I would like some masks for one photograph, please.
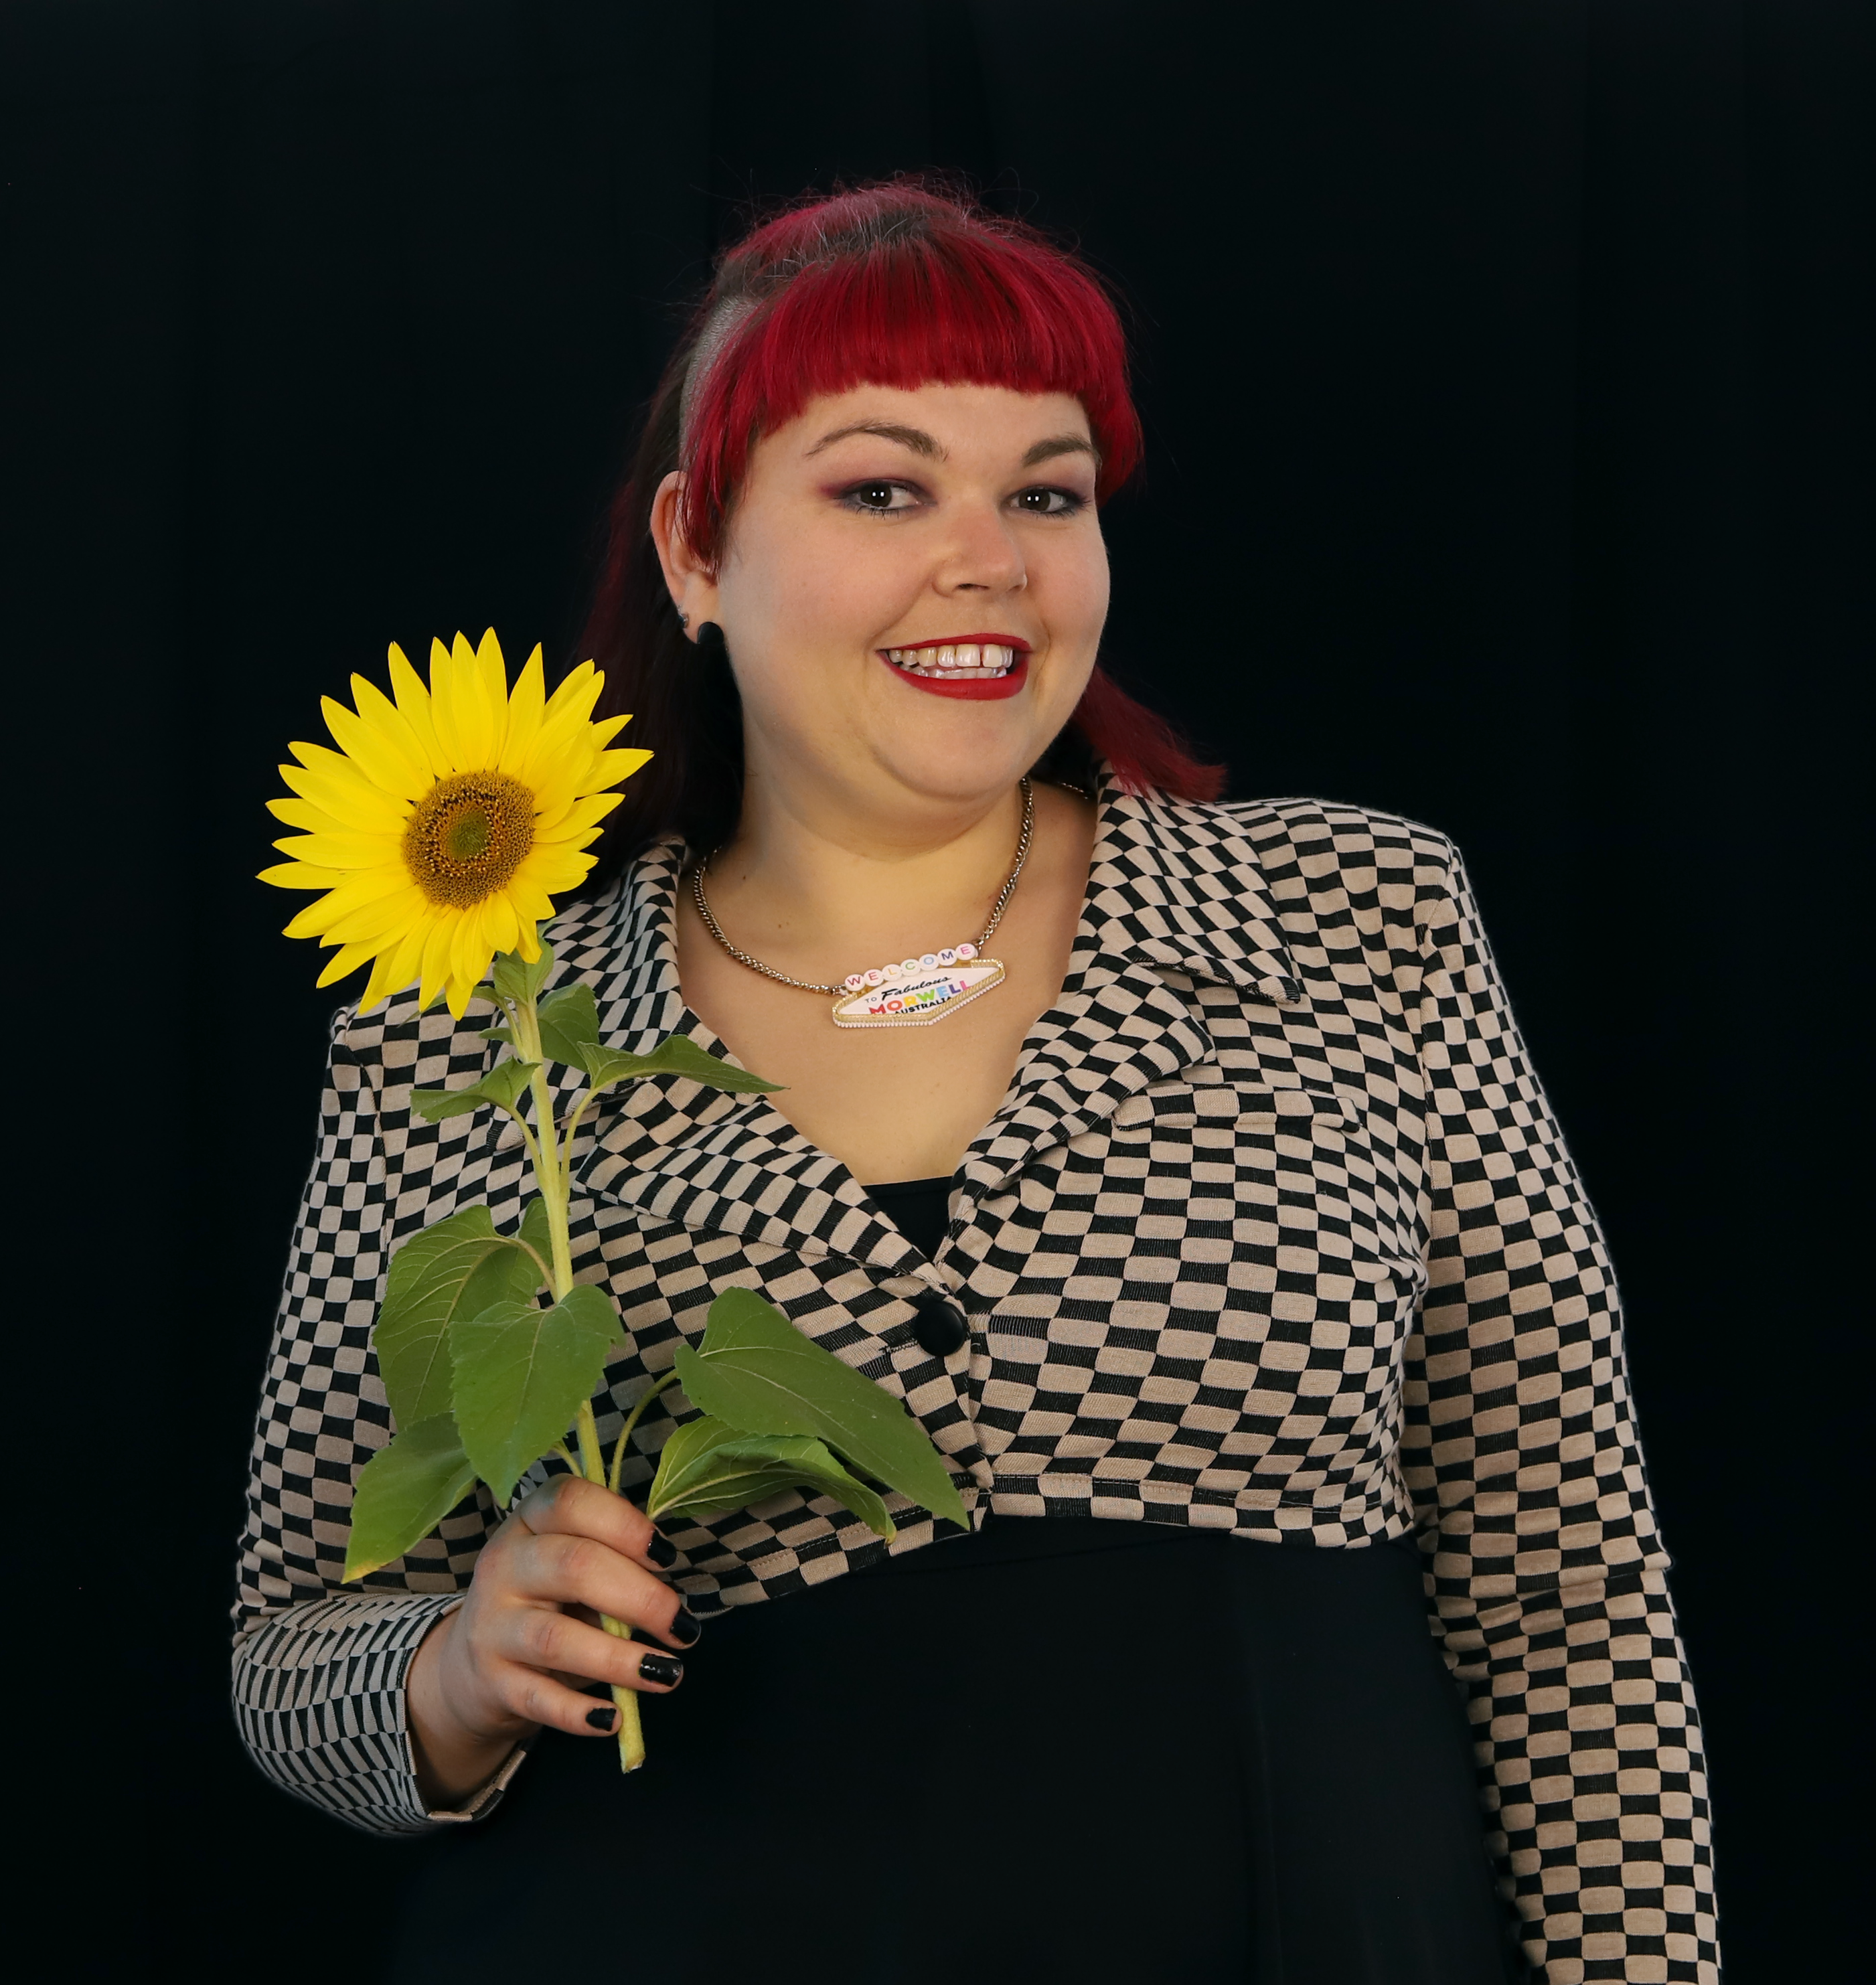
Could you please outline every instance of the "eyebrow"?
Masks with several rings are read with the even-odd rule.
[[[859,422],[833,431],[822,437],[807,453],[812,457],[845,438],[862,435],[889,441],[931,459],[946,459],[946,452],[931,434],[912,427],[887,422]]]
[[[933,435],[923,430],[896,423],[867,422],[852,424],[825,434],[807,452],[811,458],[845,439],[862,435],[890,442],[927,458],[941,461],[948,458],[947,452]],[[1099,462],[1100,452],[1089,437],[1065,432],[1037,441],[1027,449],[1022,459],[1022,466],[1030,467],[1069,454],[1084,453]]]
[[[1051,459],[1074,453],[1084,453],[1098,461],[1100,453],[1090,438],[1084,436],[1065,433],[1038,441],[1027,451],[1022,459],[1024,467],[1033,466]]]

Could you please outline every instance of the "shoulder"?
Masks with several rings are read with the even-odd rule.
[[[1324,909],[1333,899],[1375,899],[1395,910],[1451,898],[1463,885],[1463,864],[1454,841],[1437,828],[1388,811],[1320,798],[1291,797],[1213,802],[1184,801],[1154,794],[1139,804],[1162,838],[1186,860],[1254,871],[1256,880],[1285,907]]]

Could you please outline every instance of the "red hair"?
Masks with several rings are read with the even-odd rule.
[[[649,508],[657,487],[674,465],[687,470],[681,522],[695,551],[714,563],[755,445],[818,398],[865,384],[912,388],[930,382],[1000,385],[1027,394],[1064,393],[1082,404],[1100,456],[1097,495],[1104,501],[1131,475],[1141,453],[1139,421],[1128,389],[1125,339],[1114,304],[1084,264],[1030,228],[914,185],[899,183],[842,194],[777,215],[728,251],[654,398],[631,475],[614,502],[609,549],[581,650],[607,671],[601,710],[635,712],[634,732],[657,751],[612,818],[597,877],[613,872],[630,849],[674,827],[694,845],[714,845],[732,831],[740,803],[741,724],[733,682],[721,653],[700,657],[680,631],[648,535]],[[1166,722],[1131,698],[1098,667],[1072,719],[1037,770],[1085,784],[1095,759],[1106,760],[1125,787],[1195,800],[1216,798],[1224,769],[1199,764]]]

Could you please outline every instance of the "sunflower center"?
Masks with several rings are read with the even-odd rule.
[[[413,878],[431,901],[460,909],[472,906],[501,891],[511,879],[534,844],[534,794],[519,780],[497,771],[461,773],[440,780],[418,803],[407,824],[402,841],[402,854]]]

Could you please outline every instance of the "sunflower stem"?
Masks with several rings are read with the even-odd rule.
[[[572,1123],[563,1139],[557,1130],[552,1091],[541,1048],[536,996],[530,995],[513,1006],[515,1050],[536,1066],[530,1085],[534,1106],[534,1130],[529,1144],[536,1183],[546,1206],[552,1254],[550,1285],[556,1303],[573,1288],[569,1214]],[[647,1392],[637,1403],[623,1430],[610,1483],[590,1399],[580,1403],[576,1423],[580,1473],[589,1482],[614,1487],[626,1434],[660,1385]],[[634,1772],[644,1762],[645,1753],[637,1694],[624,1685],[614,1685],[612,1696],[619,1718],[618,1738],[621,1772]],[[628,1641],[634,1637],[630,1624],[602,1614],[601,1624],[607,1634]]]
[[[634,1405],[623,1425],[616,1441],[607,1485],[617,1493],[619,1490],[622,1467],[632,1432],[653,1399],[677,1380],[678,1374],[674,1370],[649,1385]]]

